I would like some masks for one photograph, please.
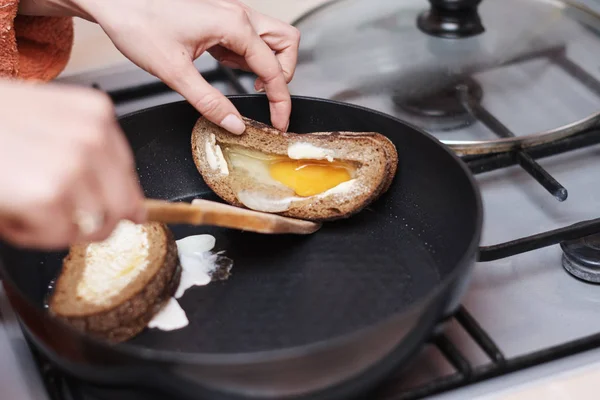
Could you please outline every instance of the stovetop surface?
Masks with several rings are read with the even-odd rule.
[[[489,335],[505,359],[521,357],[600,332],[599,287],[576,279],[566,273],[561,264],[562,251],[558,245],[491,262],[481,262],[476,265],[470,289],[464,299],[462,313],[473,318]],[[518,165],[476,175],[484,203],[484,226],[481,246],[500,243],[554,229],[597,217],[600,200],[600,185],[596,184],[600,165],[597,161],[600,151],[600,145],[593,145],[581,149],[538,160],[541,166],[568,189],[568,201],[560,202]],[[465,315],[461,314],[447,324],[444,335],[436,338],[408,368],[409,373],[404,372],[377,391],[378,398],[404,398],[398,393],[408,393],[407,389],[442,378],[451,382],[461,372],[461,363],[467,363],[469,369],[487,368],[492,359],[465,329]],[[121,114],[156,104],[180,100],[180,95],[167,92],[155,97],[118,103],[117,110]],[[100,399],[104,395],[118,395],[98,388],[91,389],[76,381],[62,381],[63,389],[71,389],[84,399]],[[200,69],[213,70],[217,66],[212,60],[202,59],[198,63]],[[241,83],[247,91],[251,92],[252,78],[242,76]],[[233,93],[226,80],[215,84],[226,93]],[[119,391],[119,396],[126,399],[145,395]],[[459,399],[465,394],[454,392]],[[452,357],[455,352],[459,352],[459,358]]]

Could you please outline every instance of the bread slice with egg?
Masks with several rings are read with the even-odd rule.
[[[109,238],[102,242],[73,246],[63,262],[63,267],[48,301],[50,313],[78,329],[97,337],[113,342],[121,342],[129,339],[141,332],[153,317],[171,297],[177,288],[181,274],[176,243],[170,230],[163,224],[153,222],[139,225],[126,221],[121,221]]]
[[[233,135],[202,117],[195,124],[192,135],[192,151],[195,164],[206,183],[217,195],[230,204],[259,211],[275,213],[289,217],[317,221],[325,221],[346,218],[360,211],[388,190],[396,173],[398,158],[396,148],[390,140],[381,134],[370,132],[319,132],[306,134],[284,133],[264,124],[245,118],[246,132],[239,136]]]

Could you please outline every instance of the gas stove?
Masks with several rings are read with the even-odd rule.
[[[484,226],[480,256],[468,291],[457,314],[440,323],[440,328],[420,354],[412,362],[381,385],[367,398],[393,400],[432,397],[441,399],[504,398],[532,383],[600,367],[600,236],[588,236],[600,230],[600,162],[600,124],[574,124],[575,133],[535,146],[491,153],[473,142],[515,138],[572,124],[600,110],[600,51],[589,55],[582,50],[600,45],[599,33],[586,27],[581,49],[548,42],[541,52],[520,51],[499,64],[473,74],[434,94],[412,97],[384,87],[371,91],[332,79],[326,84],[310,84],[311,79],[320,80],[315,64],[300,62],[292,93],[340,99],[404,117],[451,145],[469,144],[463,158],[476,176],[484,202]],[[1,386],[15,391],[6,398],[63,400],[136,399],[153,399],[152,394],[138,392],[134,389],[116,389],[94,387],[65,375],[29,348],[16,323],[15,316],[2,293],[1,300],[0,346],[3,356],[0,362],[0,378],[7,382]],[[64,78],[65,82],[97,87],[111,95],[119,115],[152,106],[183,99],[151,76],[132,66],[83,74]],[[203,56],[195,64],[205,78],[225,94],[240,94],[253,92],[253,76],[219,66],[211,57]],[[589,0],[588,5],[600,11],[600,3]],[[528,87],[518,86],[529,79],[536,83]]]

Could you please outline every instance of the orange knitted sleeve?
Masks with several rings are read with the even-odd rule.
[[[68,62],[72,47],[73,39],[73,25],[72,18],[58,17],[37,17],[17,15],[18,7],[18,0],[0,0],[0,77],[11,77],[32,80],[48,81],[59,75]]]

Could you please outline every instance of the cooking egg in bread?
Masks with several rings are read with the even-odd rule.
[[[277,213],[288,217],[319,221],[330,221],[347,218],[361,211],[388,190],[396,174],[398,158],[394,144],[387,138],[375,132],[316,132],[302,134],[278,131],[269,126],[246,118],[246,132],[241,135],[233,135],[201,116],[194,126],[191,139],[193,161],[205,182],[221,199],[235,206],[244,207],[257,211]]]
[[[236,197],[247,207],[255,210],[269,212],[278,212],[287,210],[291,201],[306,199],[313,196],[322,196],[328,194],[332,191],[348,189],[355,177],[356,167],[351,163],[333,159],[332,155],[325,149],[321,149],[306,143],[298,143],[288,148],[288,156],[277,155],[265,153],[235,145],[217,146],[222,157],[221,163],[227,165],[228,174],[231,176],[230,185],[236,193]]]
[[[351,164],[338,161],[334,161],[311,159],[294,159],[283,156],[266,154],[240,147],[231,146],[224,148],[224,156],[235,172],[244,173],[263,183],[269,183],[277,186],[289,188],[291,194],[303,197],[307,197],[320,194],[352,179],[354,170]]]

